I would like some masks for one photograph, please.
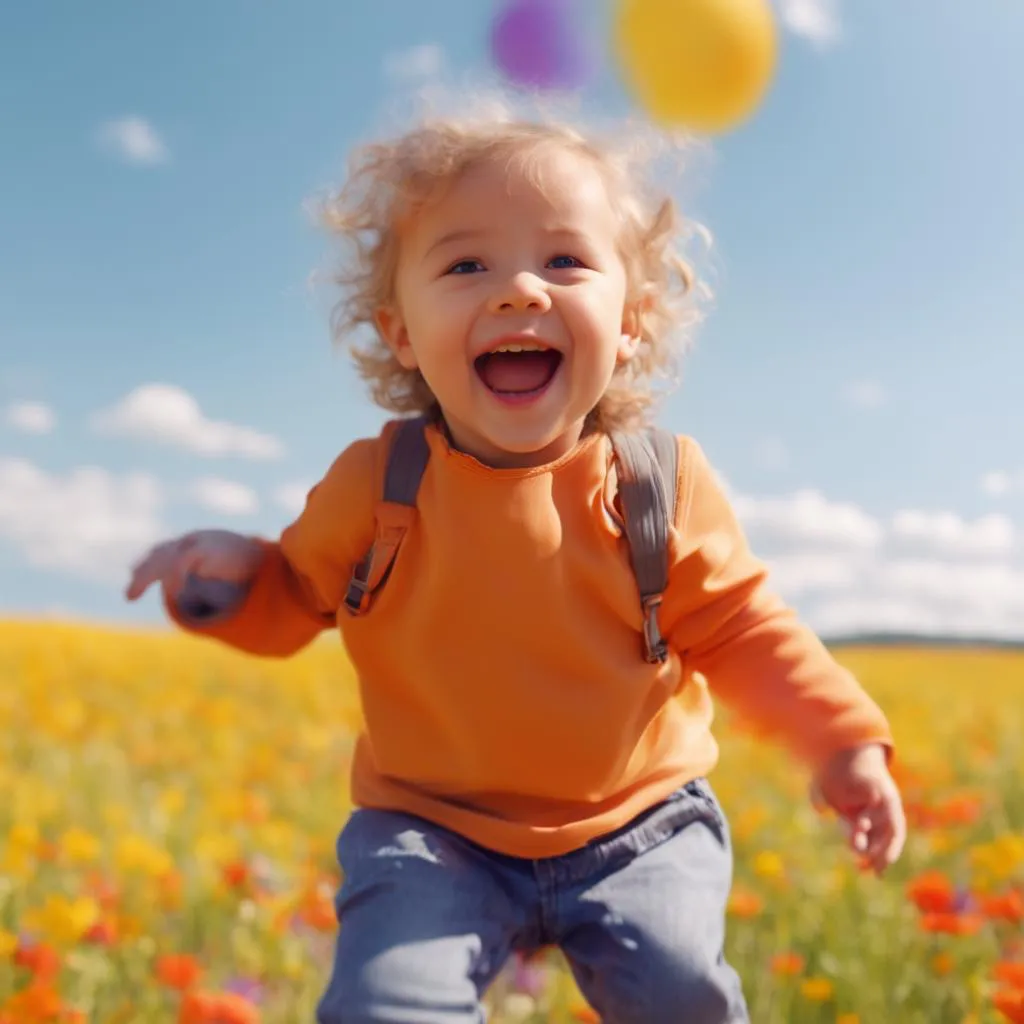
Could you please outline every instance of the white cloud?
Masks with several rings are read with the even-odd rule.
[[[26,433],[37,434],[46,434],[52,432],[56,424],[56,417],[51,408],[43,403],[27,401],[12,403],[6,410],[6,422],[15,429]]]
[[[169,155],[166,145],[152,125],[146,119],[131,115],[105,122],[99,129],[98,136],[101,144],[128,162],[141,165],[154,165],[165,161]]]
[[[184,449],[206,457],[238,456],[253,459],[274,459],[284,455],[284,446],[277,438],[248,427],[210,419],[202,412],[196,400],[185,391],[175,386],[163,384],[148,384],[136,388],[112,407],[93,415],[92,426],[99,432],[152,440]]]
[[[990,471],[983,475],[980,482],[983,492],[995,498],[1009,493],[1015,484],[1011,475],[1004,471]]]
[[[1007,564],[977,564],[969,562],[952,562],[935,559],[899,559],[880,566],[879,584],[891,594],[955,607],[968,597],[973,611],[997,612],[1002,608],[1013,608],[1024,621],[1024,570]]]
[[[756,497],[735,492],[730,495],[755,554],[763,558],[770,570],[770,583],[818,633],[831,637],[859,633],[911,632],[931,635],[1024,639],[1024,547],[1019,542],[1018,529],[1008,516],[992,514],[970,520],[950,511],[903,510],[883,522],[852,503],[837,503],[811,490],[787,496]]]
[[[1009,636],[991,628],[992,623],[977,623],[968,607],[953,613],[937,611],[924,602],[895,598],[880,598],[876,595],[855,594],[842,596],[824,603],[814,615],[814,627],[824,636],[845,636],[868,633],[894,634],[901,633],[946,637],[967,636],[986,636],[993,639],[1001,639]]]
[[[968,590],[956,589],[965,582],[942,563],[921,564],[916,570],[904,569],[896,573],[896,579],[884,581],[873,589],[863,588],[827,598],[812,608],[808,621],[824,636],[839,636],[860,633],[914,633],[938,637],[966,637],[996,640],[1022,640],[1024,612],[1024,571],[1005,569],[1015,590],[987,591],[985,579],[968,580]],[[926,588],[941,583],[939,596]]]
[[[310,485],[300,482],[291,482],[280,485],[274,492],[273,497],[276,504],[291,515],[296,516],[304,509],[309,490],[311,489]]]
[[[783,23],[790,31],[809,40],[816,45],[823,47],[836,43],[841,33],[840,13],[838,0],[779,0],[780,15]]]
[[[395,81],[407,81],[421,79],[433,79],[440,75],[445,65],[445,55],[441,47],[430,42],[387,54],[383,64],[385,75]]]
[[[983,492],[990,497],[1002,497],[1011,493],[1024,491],[1024,471],[1013,473],[1006,471],[990,471],[981,476],[980,485]]]
[[[205,477],[195,481],[189,489],[194,501],[203,507],[223,515],[232,516],[254,515],[259,509],[259,500],[254,490],[246,485],[237,482],[215,477]]]
[[[101,468],[81,466],[64,475],[50,474],[24,459],[0,458],[0,538],[14,545],[28,563],[41,568],[60,570],[82,577],[123,582],[129,566],[164,533],[159,516],[162,497],[158,481],[146,474],[115,475]]]
[[[1005,515],[991,514],[969,522],[950,512],[926,512],[909,510],[896,513],[892,523],[893,538],[909,543],[932,548],[938,553],[979,556],[1005,554],[1013,548],[1015,540],[1013,524]]]
[[[810,592],[827,591],[845,591],[859,583],[866,560],[855,553],[815,553],[799,552],[764,559],[772,575],[773,586],[791,598]]]
[[[873,380],[863,380],[850,383],[845,390],[845,397],[848,403],[857,408],[864,409],[875,409],[884,404],[887,398],[887,392],[883,385]]]
[[[739,495],[734,498],[734,506],[748,533],[756,540],[769,543],[799,543],[805,547],[809,545],[851,549],[871,549],[881,541],[884,531],[882,525],[854,504],[831,502],[814,490],[804,490],[787,497],[755,498]]]

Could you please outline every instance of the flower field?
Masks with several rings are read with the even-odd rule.
[[[336,876],[332,845],[347,812],[347,761],[359,716],[350,668],[332,639],[287,662],[257,662],[206,643],[168,634],[118,633],[62,625],[0,623],[0,1024],[51,1022],[114,1024],[310,1024],[332,954]],[[983,1024],[1024,1021],[1024,653],[851,648],[838,654],[889,711],[900,747],[899,776],[912,830],[905,859],[883,882],[860,873],[831,822],[819,819],[807,805],[805,780],[782,757],[720,720],[723,760],[712,780],[731,820],[737,856],[728,953],[743,976],[755,1024]],[[511,964],[489,995],[495,1022],[594,1021],[554,953]]]

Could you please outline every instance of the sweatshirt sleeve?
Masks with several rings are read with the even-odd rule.
[[[334,625],[353,568],[372,544],[379,444],[375,440],[361,440],[346,449],[308,495],[304,510],[276,541],[258,538],[264,554],[259,569],[248,587],[233,591],[220,586],[213,598],[209,587],[197,587],[193,580],[180,595],[163,594],[164,605],[170,618],[185,631],[218,640],[232,647],[257,655],[282,657],[294,654],[309,643],[323,630]]]
[[[813,766],[840,749],[877,741],[892,752],[891,730],[881,710],[846,669],[839,665],[822,643],[768,587],[766,567],[752,555],[735,514],[699,445],[687,438],[681,440],[677,529],[672,531],[670,578],[661,610],[662,631],[684,659],[687,670],[702,673],[712,691],[760,732],[781,741],[792,753]]]

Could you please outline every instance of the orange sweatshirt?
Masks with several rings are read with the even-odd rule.
[[[187,619],[165,594],[168,611],[181,626],[258,655],[288,656],[336,622],[358,676],[365,724],[354,754],[351,791],[357,805],[401,810],[425,817],[494,850],[531,859],[562,854],[624,824],[682,784],[713,769],[718,753],[711,731],[713,693],[812,765],[840,747],[875,741],[890,745],[890,732],[879,708],[818,641],[766,587],[764,566],[755,560],[699,446],[680,438],[679,497],[670,539],[671,573],[658,621],[673,651],[665,664],[649,665],[642,656],[640,606],[625,539],[617,523],[610,444],[601,434],[588,437],[562,459],[539,468],[494,470],[449,447],[440,431],[429,428],[430,460],[419,491],[418,512],[389,578],[366,614],[355,618],[339,608],[353,568],[373,540],[375,507],[381,488],[391,423],[379,438],[357,441],[344,452],[310,494],[304,511],[276,542],[266,542],[263,564],[237,611],[205,625]]]

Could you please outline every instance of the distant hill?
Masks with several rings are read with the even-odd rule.
[[[853,634],[842,636],[823,637],[823,642],[830,647],[878,647],[963,648],[1009,650],[1024,650],[1024,638],[1016,639],[999,639],[990,637],[952,636],[936,636],[924,634],[904,633],[880,633]]]

